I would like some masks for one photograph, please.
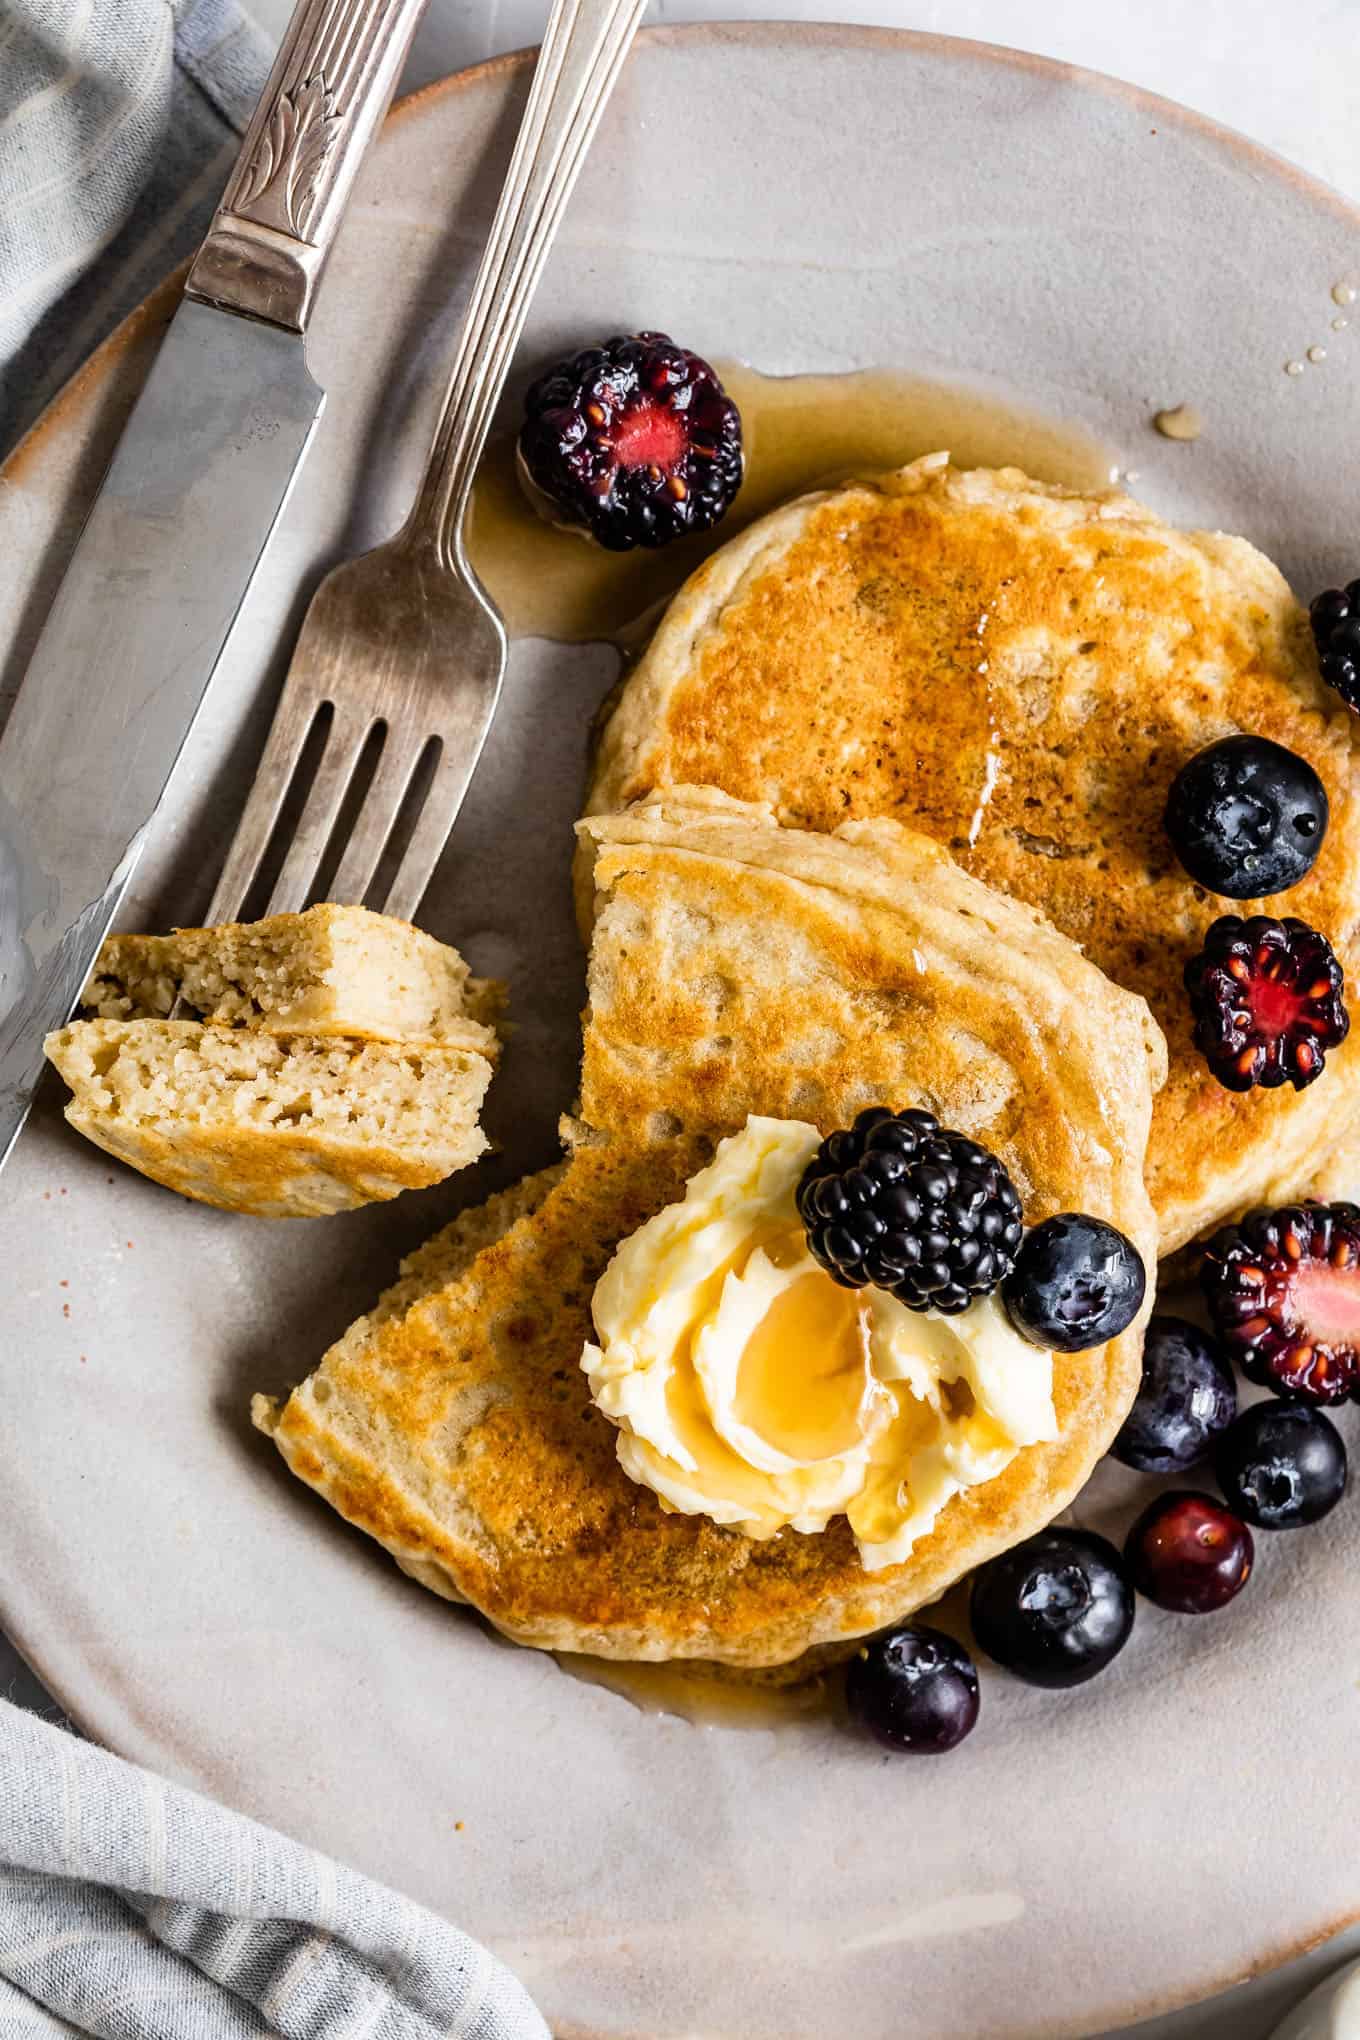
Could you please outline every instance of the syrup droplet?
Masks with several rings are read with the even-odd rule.
[[[1332,298],[1335,303],[1342,306],[1350,305],[1356,301],[1357,295],[1356,287],[1342,280],[1333,285],[1331,293]]]
[[[1332,330],[1337,332],[1345,330],[1349,325],[1349,320],[1343,315],[1338,315],[1332,319],[1331,324]]]
[[[1295,377],[1301,376],[1304,372],[1304,364],[1301,360],[1293,359],[1284,364],[1284,371],[1288,376]]]
[[[1203,420],[1200,413],[1192,406],[1185,403],[1156,412],[1153,422],[1158,432],[1165,438],[1180,442],[1189,442],[1198,439],[1203,430]]]
[[[1307,360],[1311,363],[1319,363],[1326,359],[1326,348],[1320,345],[1312,345],[1307,351]]]

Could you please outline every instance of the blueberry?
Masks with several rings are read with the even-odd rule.
[[[1155,1316],[1149,1323],[1144,1340],[1142,1381],[1135,1401],[1111,1449],[1113,1456],[1139,1471],[1167,1474],[1187,1470],[1205,1457],[1237,1413],[1236,1385],[1232,1369],[1211,1337],[1194,1324],[1175,1316]]]
[[[958,1642],[943,1632],[924,1626],[905,1626],[863,1643],[847,1668],[846,1699],[853,1716],[881,1742],[893,1750],[921,1754],[941,1754],[955,1747],[974,1727],[979,1711],[978,1677],[970,1656]]]
[[[1060,1688],[1081,1684],[1103,1670],[1126,1643],[1134,1622],[1134,1599],[1119,1552],[1104,1538],[1087,1531],[1051,1528],[1035,1535],[982,1567],[974,1578],[970,1615],[977,1642],[986,1653],[1021,1679],[1038,1686]]]
[[[1013,1325],[1036,1344],[1062,1351],[1079,1351],[1105,1343],[1126,1329],[1141,1308],[1146,1290],[1145,1267],[1136,1249],[1122,1233],[1103,1221],[1086,1215],[1067,1213],[1048,1218],[1024,1237],[1013,1269],[1002,1284],[1002,1298]]]
[[[1124,1550],[1136,1588],[1156,1604],[1173,1612],[1201,1614],[1216,1611],[1230,1602],[1248,1581],[1254,1557],[1253,1537],[1243,1522],[1206,1493],[1176,1493],[1163,1495],[1145,1511],[1130,1531]]]
[[[1211,892],[1234,898],[1256,898],[1277,894],[1297,884],[1317,861],[1330,813],[1326,791],[1316,771],[1302,758],[1268,739],[1242,734],[1220,740],[1189,759],[1172,784],[1165,813],[1165,827],[1188,875]]]
[[[1340,1501],[1348,1477],[1345,1445],[1334,1425],[1320,1410],[1306,1405],[1271,1401],[1248,1408],[1220,1439],[1214,1464],[1219,1483],[1230,1506],[1249,1523],[1264,1530],[1288,1530],[1320,1520]]]

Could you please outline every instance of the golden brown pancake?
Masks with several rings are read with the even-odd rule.
[[[1360,850],[1356,718],[1319,678],[1306,618],[1276,568],[1241,538],[1176,531],[1123,495],[1085,497],[1033,482],[1016,470],[955,472],[937,455],[890,476],[801,499],[752,526],[705,564],[681,590],[618,700],[600,741],[587,811],[604,814],[668,785],[708,783],[746,800],[771,802],[781,821],[826,831],[848,818],[892,816],[944,843],[969,872],[1042,910],[1114,979],[1145,996],[1167,1037],[1171,1074],[1155,1108],[1147,1177],[1166,1252],[1325,1154],[1360,1109],[1360,1029],[1309,1088],[1234,1095],[1221,1088],[1194,1047],[1181,970],[1210,922],[1223,912],[1294,914],[1326,933],[1350,971],[1360,924]],[[1181,869],[1161,823],[1168,790],[1182,763],[1207,744],[1240,729],[1269,737],[1307,758],[1327,785],[1332,819],[1320,860],[1305,881],[1273,901],[1235,903],[1206,895]]]
[[[48,1036],[43,1051],[73,1091],[64,1117],[83,1136],[155,1182],[202,1203],[266,1218],[309,1218],[329,1215],[441,1181],[488,1150],[478,1116],[495,1065],[489,1056],[466,1046],[305,1035],[165,1019],[79,1020]]]
[[[341,1340],[282,1408],[257,1397],[254,1413],[295,1472],[434,1590],[472,1603],[522,1643],[628,1658],[699,1657],[758,1667],[867,1632],[935,1598],[968,1568],[1046,1522],[1072,1498],[1117,1427],[1139,1381],[1142,1319],[1103,1348],[1054,1360],[1059,1441],[1025,1449],[999,1477],[953,1499],[904,1565],[866,1573],[842,1518],[816,1536],[789,1530],[761,1543],[699,1517],[669,1513],[618,1466],[613,1426],[593,1407],[580,1363],[594,1287],[618,1242],[664,1205],[748,1113],[814,1120],[825,1133],[869,1103],[922,1104],[997,1151],[1013,1175],[1032,1223],[1060,1209],[1085,1209],[1116,1223],[1149,1256],[1156,1236],[1141,1165],[1164,1046],[1142,1000],[1115,987],[1031,909],[981,886],[927,839],[884,822],[850,824],[832,836],[782,829],[764,812],[693,790],[583,827],[595,903],[580,1103],[568,1164],[459,1221],[408,1264],[402,1284]]]

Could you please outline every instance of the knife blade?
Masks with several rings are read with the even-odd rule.
[[[308,313],[361,159],[389,100],[425,0],[302,0],[293,17],[217,213],[77,544],[0,742],[0,1166],[15,1144],[43,1066],[42,1038],[70,1016],[132,876],[236,615],[297,473],[324,400],[303,356]]]

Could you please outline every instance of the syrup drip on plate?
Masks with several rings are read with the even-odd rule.
[[[729,1667],[692,1661],[652,1663],[617,1661],[561,1652],[555,1654],[557,1665],[569,1676],[615,1693],[642,1711],[671,1715],[697,1725],[751,1730],[770,1729],[792,1722],[831,1718],[839,1709],[840,1674],[826,1671],[779,1684],[778,1673],[746,1674]]]
[[[743,414],[747,475],[736,503],[717,529],[684,539],[657,553],[609,554],[581,537],[555,529],[529,509],[516,474],[512,435],[492,441],[475,484],[468,524],[468,550],[473,566],[500,608],[511,636],[579,643],[603,640],[636,649],[658,609],[711,553],[763,513],[810,489],[901,466],[922,455],[947,448],[958,466],[1019,466],[1037,478],[1091,491],[1109,486],[1115,463],[1111,449],[1078,430],[1025,411],[988,394],[883,370],[841,375],[768,377],[740,364],[718,364],[722,379]]]

